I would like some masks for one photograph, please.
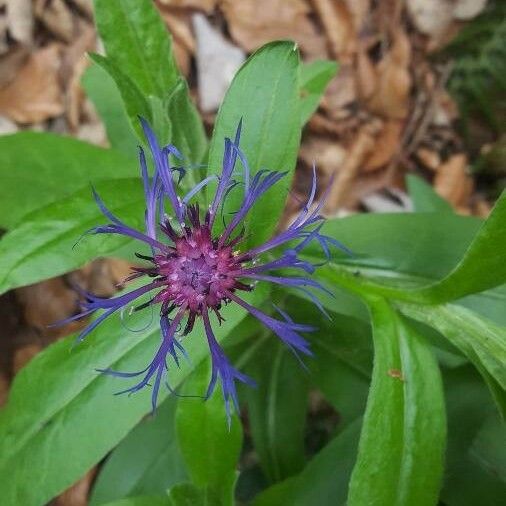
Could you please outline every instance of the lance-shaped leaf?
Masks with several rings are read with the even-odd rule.
[[[40,207],[61,199],[87,185],[95,183],[103,179],[124,178],[138,175],[137,159],[129,159],[118,152],[97,147],[81,141],[48,133],[24,132],[0,137],[0,178],[2,182],[0,186],[0,227],[9,228],[18,222],[23,215]]]
[[[100,234],[95,236],[87,235],[82,237],[84,233],[96,226],[107,223],[108,219],[102,214],[92,196],[91,186],[88,186],[74,194],[52,203],[27,215],[20,224],[4,235],[0,240],[0,293],[16,287],[32,284],[41,280],[59,275],[77,268],[100,256],[122,256],[123,252],[133,254],[132,248],[139,248],[139,244],[134,244],[129,237]],[[103,181],[98,183],[97,188],[111,212],[134,228],[143,230],[145,201],[139,181],[134,178],[114,181]]]
[[[446,421],[441,379],[437,363],[429,347],[407,322],[383,298],[368,297],[372,320],[375,354],[371,385],[360,440],[358,456],[351,478],[348,502],[349,506],[376,505],[404,505],[411,504],[432,506],[437,502],[443,471],[443,461],[446,433]]]
[[[414,211],[419,212],[433,212],[454,213],[450,203],[436,193],[432,186],[419,177],[411,174],[406,177],[408,192],[412,200]]]
[[[112,148],[122,152],[129,157],[136,157],[138,153],[137,139],[123,105],[122,97],[113,79],[106,70],[102,69],[99,64],[92,63],[85,71],[81,79],[81,83],[89,99],[90,98],[98,112],[105,126],[109,142]]]
[[[98,54],[91,53],[90,56],[94,63],[107,73],[115,82],[123,101],[125,111],[130,121],[131,126],[137,135],[138,140],[144,141],[143,134],[139,119],[139,115],[152,124],[155,114],[152,104],[142,93],[130,76],[123,71],[121,69],[112,58],[108,58]],[[164,141],[168,141],[168,135],[163,136]]]
[[[506,283],[506,231],[506,191],[504,191],[494,207],[490,215],[478,232],[462,259],[452,272],[439,282],[416,291],[415,295],[431,303],[439,303],[457,299],[469,294],[483,291]]]
[[[113,2],[106,0],[94,0],[96,23],[107,54],[121,70],[125,74],[130,78],[145,96],[157,96],[161,97],[174,85],[179,74],[172,51],[171,37],[151,0],[117,0]]]
[[[145,367],[151,360],[160,342],[160,331],[157,320],[153,321],[149,311],[139,312],[138,331],[132,334],[115,318],[109,318],[78,346],[72,347],[75,338],[71,336],[52,345],[34,358],[17,376],[10,393],[9,402],[0,414],[0,485],[3,506],[34,506],[43,504],[80,478],[85,472],[98,462],[151,410],[150,391],[145,389],[129,397],[112,395],[130,385],[127,380],[99,374],[95,368],[125,371],[136,371]],[[208,353],[203,326],[198,324],[193,331],[192,338],[184,344],[191,359],[190,363],[182,359],[181,368],[171,367],[169,382],[176,389]],[[221,342],[246,315],[232,305],[223,309],[226,322],[215,330],[217,340]],[[162,387],[159,394],[160,402],[170,392]]]
[[[149,0],[95,0],[95,15],[98,29],[106,50],[107,58],[93,54],[93,59],[109,73],[116,83],[121,94],[133,127],[142,143],[144,139],[138,123],[138,115],[142,116],[152,123],[154,130],[163,143],[171,143],[176,145],[187,159],[187,165],[200,163],[207,149],[207,141],[202,123],[195,107],[191,101],[185,84],[176,65],[172,47],[171,37],[153,2]]]
[[[284,180],[286,192],[289,188],[298,150],[301,130],[300,119],[298,72],[299,58],[297,47],[291,42],[273,42],[262,47],[249,58],[236,74],[220,108],[216,121],[209,153],[209,173],[220,174],[223,160],[223,144],[225,136],[233,139],[241,117],[243,122],[240,145],[248,162],[251,178],[261,169],[266,169],[289,172]],[[285,193],[280,197],[278,184],[277,194],[270,193],[262,197],[249,213],[247,219],[247,232],[250,243],[260,244],[269,238],[277,225],[286,200]],[[239,184],[229,195],[225,209],[226,213],[238,210],[245,187]],[[239,174],[241,164],[238,159],[237,168]],[[236,177],[241,182],[243,177]]]
[[[308,121],[317,108],[324,92],[331,79],[334,77],[338,69],[337,63],[333,61],[323,60],[317,60],[306,64],[302,64],[300,68],[300,99],[301,121],[303,126]]]
[[[308,376],[291,352],[283,345],[273,339],[269,339],[257,352],[245,370],[258,384],[258,388],[245,390],[245,394],[254,445],[260,460],[260,464],[265,475],[270,482],[278,482],[298,472],[303,468],[305,461],[304,436],[308,398]]]
[[[276,506],[281,505],[302,506],[312,506],[316,504],[320,506],[344,506],[346,502],[346,496],[349,478],[351,474],[356,456],[361,424],[361,419],[356,419],[320,451],[314,456],[301,473],[267,489],[257,496],[253,502],[253,506]]]
[[[182,397],[178,404],[176,414],[176,422],[179,447],[191,478],[194,485],[202,489],[211,504],[219,504],[225,506],[234,506],[234,489],[236,477],[236,470],[242,443],[242,426],[236,413],[231,417],[229,429],[221,388],[216,388],[213,394],[207,401],[204,399],[211,373],[210,361],[206,360],[196,369],[184,386],[182,394],[195,397],[187,398]]]
[[[176,398],[168,398],[162,403],[154,417],[148,417],[135,427],[110,455],[102,468],[95,482],[89,502],[90,506],[98,506],[114,500],[142,495],[158,494],[164,496],[167,489],[176,484],[185,481],[186,475],[181,455],[178,448],[175,430],[175,420]]]
[[[404,314],[421,321],[435,328],[457,347],[475,366],[482,375],[487,383],[501,413],[506,419],[506,328],[497,325],[469,309],[454,305],[433,306],[429,305],[424,306],[405,303],[398,304]]]

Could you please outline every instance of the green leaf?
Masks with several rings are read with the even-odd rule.
[[[300,105],[301,122],[303,126],[317,109],[322,96],[331,79],[336,75],[339,67],[336,62],[327,60],[316,60],[309,63],[301,64],[300,71],[300,94],[301,96]]]
[[[0,293],[13,288],[30,284],[70,271],[79,267],[99,256],[109,256],[120,255],[122,249],[128,246],[143,249],[142,244],[133,242],[130,238],[113,234],[80,237],[89,229],[108,221],[102,214],[93,198],[91,188],[87,187],[71,195],[26,215],[21,223],[3,236],[0,240]],[[111,181],[100,181],[97,187],[109,210],[134,228],[143,229],[144,198],[139,180],[130,179]]]
[[[482,223],[479,219],[449,214],[441,214],[436,221],[433,214],[425,213],[397,213],[393,214],[361,214],[341,219],[328,220],[322,228],[322,232],[340,241],[354,253],[352,257],[334,249],[332,257],[334,263],[360,269],[363,273],[391,278],[400,275],[413,277],[418,283],[443,277],[455,267],[467,249]],[[312,246],[305,251],[309,255],[322,255],[320,247]]]
[[[255,175],[260,169],[266,169],[289,172],[287,177],[268,194],[263,196],[250,212],[246,221],[246,237],[250,237],[248,245],[261,243],[269,238],[277,225],[286,200],[285,193],[290,185],[291,179],[295,165],[300,138],[300,121],[298,72],[299,64],[299,56],[296,46],[290,42],[273,42],[262,47],[249,58],[236,74],[220,108],[215,125],[209,153],[209,173],[220,175],[222,168],[224,137],[233,138],[240,119],[244,119],[240,145],[249,164],[251,176]],[[225,213],[235,211],[239,208],[244,189],[244,185],[240,185],[228,195]],[[275,192],[281,192],[283,196],[275,199]],[[220,219],[215,224],[220,226]]]
[[[506,485],[506,444],[497,444],[497,442],[506,441],[506,424],[494,413],[488,417],[478,432],[472,443],[470,450],[471,458],[477,462],[491,474],[499,477],[502,482]]]
[[[434,306],[420,306],[412,304],[403,303],[398,305],[406,315],[423,322],[435,328],[459,349],[477,368],[484,377],[492,391],[500,410],[506,415],[506,398],[504,394],[506,387],[506,328],[498,326],[468,309],[454,305]]]
[[[186,477],[184,466],[177,443],[175,431],[175,414],[176,402],[174,398],[169,398],[164,401],[153,416],[149,416],[133,429],[111,454],[102,468],[93,488],[89,502],[90,506],[96,506],[126,497],[134,497],[138,495],[158,494],[164,495],[166,490],[176,484],[185,481]]]
[[[135,497],[127,498],[107,503],[105,506],[173,506],[168,497],[152,496],[139,496]]]
[[[417,291],[417,295],[431,303],[439,303],[457,299],[469,294],[483,291],[506,283],[506,263],[504,259],[506,255],[506,190],[498,200],[490,215],[478,232],[462,259],[452,272],[439,282]]]
[[[96,108],[106,128],[107,136],[112,148],[113,148],[132,158],[137,156],[137,139],[124,108],[121,96],[114,81],[107,71],[101,68],[99,64],[92,63],[85,71],[81,79],[81,83],[87,95],[91,100]]]
[[[169,492],[169,506],[208,506],[206,495],[204,490],[189,483],[175,485]]]
[[[113,59],[97,54],[92,53],[89,55],[93,62],[106,72],[115,82],[123,101],[125,110],[130,122],[130,126],[136,134],[139,140],[144,141],[144,137],[139,120],[140,115],[149,122],[153,122],[154,114],[151,104],[128,75],[123,72],[116,64]],[[136,146],[138,142],[132,145]]]
[[[107,54],[121,71],[130,78],[145,96],[156,96],[163,97],[170,88],[174,85],[179,74],[172,52],[171,38],[152,1],[148,0],[95,0],[95,20]]]
[[[419,177],[411,174],[406,176],[408,192],[413,202],[414,212],[430,212],[453,213],[453,209],[448,201],[439,196],[429,184]]]
[[[316,275],[322,279],[327,278],[332,279],[334,286],[347,280],[336,280],[335,275],[336,271],[346,274],[350,283],[363,286],[366,290],[406,300],[418,300],[421,296],[413,288],[428,286],[435,280],[440,279],[456,268],[480,228],[481,221],[475,218],[458,216],[448,213],[440,214],[436,221],[431,213],[368,214],[328,221],[322,230],[326,234],[339,240],[353,251],[352,256],[333,250],[332,255],[332,265],[318,269]],[[506,313],[503,308],[506,303],[506,285],[464,298],[458,302],[501,324],[506,324]],[[323,299],[330,309],[360,317],[357,307],[352,307],[351,300],[342,300],[339,292],[339,303],[332,299]],[[322,251],[313,245],[305,249],[304,255],[313,260],[325,260]]]
[[[372,367],[371,331],[369,326],[354,318],[338,314],[331,313],[332,321],[325,322],[322,318],[317,319],[316,313],[312,318],[300,315],[299,320],[309,324],[313,322],[318,322],[318,330],[308,335],[315,357],[309,364],[311,371],[310,379],[322,392],[327,400],[335,408],[339,415],[340,423],[339,428],[346,426],[362,414],[365,409]]]
[[[304,466],[305,460],[304,437],[308,397],[308,380],[307,375],[299,363],[287,347],[272,336],[266,341],[244,371],[257,382],[257,388],[248,388],[245,392],[249,418],[254,445],[260,460],[260,464],[265,475],[270,482],[278,482],[300,471]]]
[[[489,435],[493,437],[493,445],[486,449],[480,441],[488,433],[491,422],[492,429],[500,424],[486,386],[476,372],[471,366],[445,371],[444,379],[448,416],[448,439],[445,478],[440,501],[449,506],[471,506],[482,505],[499,506],[503,504],[506,493],[506,485],[500,478],[505,466],[494,467],[497,457],[503,462],[506,451],[506,445],[500,443],[505,442],[504,425],[501,434],[494,431]]]
[[[176,413],[176,423],[179,446],[189,474],[194,485],[204,489],[209,500],[224,505],[233,505],[233,492],[235,484],[235,473],[242,444],[242,428],[239,418],[234,414],[229,428],[222,392],[219,384],[213,394],[207,401],[203,398],[207,390],[211,374],[210,360],[208,360],[195,370],[184,386],[183,393],[186,395],[199,396],[195,399],[183,398],[179,401]]]
[[[360,418],[352,423],[328,444],[315,456],[311,460],[300,474],[288,479],[265,490],[253,502],[253,506],[276,506],[280,505],[303,506],[345,506],[348,483],[356,456],[361,424]]]
[[[443,392],[439,369],[430,349],[404,319],[384,299],[369,297],[368,301],[371,312],[375,353],[372,380],[360,441],[358,456],[351,478],[348,505],[400,505],[415,504],[420,506],[436,504],[442,479],[446,425]]]
[[[169,119],[173,118],[171,144],[175,145],[185,158],[185,165],[197,164],[201,162],[207,152],[208,145],[206,136],[202,122],[198,113],[190,99],[187,82],[180,78],[169,96],[167,110]],[[183,180],[182,185],[188,179],[193,177],[194,172],[190,169]]]
[[[84,186],[105,179],[132,177],[139,173],[136,163],[116,151],[103,149],[77,140],[47,133],[23,132],[0,137],[0,176],[2,183],[0,189],[0,227],[10,228],[18,222],[23,215],[40,207],[64,198]]]
[[[118,320],[119,316],[109,318],[78,346],[72,349],[73,337],[60,340],[39,354],[17,375],[10,392],[9,402],[0,413],[0,485],[3,506],[27,506],[43,504],[73,483],[117,445],[150,409],[150,389],[144,389],[131,397],[111,395],[136,382],[99,374],[95,370],[110,368],[121,371],[136,371],[148,365],[159,345],[160,333],[157,320],[150,325],[152,318],[150,311],[139,312],[138,332],[130,334]],[[200,322],[195,328],[191,339],[185,345],[192,364],[183,361],[180,369],[171,367],[169,382],[175,389],[209,353],[203,328]],[[215,329],[216,339],[221,342],[245,316],[245,312],[229,304],[223,311],[226,321]],[[163,387],[160,391],[160,402],[169,392]]]
[[[195,107],[190,99],[187,87],[176,66],[172,48],[171,38],[152,0],[120,0],[113,2],[106,0],[95,0],[95,12],[98,28],[106,50],[107,58],[92,54],[93,59],[103,67],[114,79],[120,91],[131,122],[141,141],[145,141],[137,116],[141,115],[150,122],[161,143],[173,143],[186,157],[186,165],[201,163],[207,148],[207,141],[202,123]]]

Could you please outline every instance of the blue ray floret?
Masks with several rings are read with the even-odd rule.
[[[233,139],[225,139],[222,173],[218,176],[208,176],[182,197],[177,194],[178,183],[185,174],[184,168],[170,166],[170,156],[181,159],[181,153],[172,145],[161,147],[147,122],[140,119],[154,165],[154,174],[150,176],[144,150],[140,147],[139,158],[146,203],[144,232],[131,228],[110,212],[93,189],[93,196],[109,223],[92,228],[90,234],[119,234],[138,240],[150,248],[150,255],[137,255],[150,263],[144,267],[134,267],[126,282],[138,278],[150,279],[145,285],[113,298],[102,298],[80,291],[85,300],[80,313],[65,321],[70,321],[101,312],[78,336],[77,341],[81,341],[110,315],[138,302],[137,310],[155,306],[159,308],[161,340],[152,360],[143,370],[131,373],[107,369],[100,372],[120,377],[140,379],[135,385],[121,392],[135,393],[149,384],[152,389],[152,404],[154,410],[162,382],[172,391],[167,379],[170,361],[179,367],[180,355],[187,355],[179,339],[191,333],[197,319],[202,319],[212,362],[212,373],[206,397],[210,397],[219,379],[228,416],[232,405],[237,409],[236,381],[253,384],[253,380],[233,367],[214,336],[211,319],[222,322],[221,309],[223,305],[234,303],[246,310],[277,336],[296,354],[311,355],[309,344],[301,334],[315,329],[311,326],[293,322],[287,314],[278,309],[281,319],[268,315],[239,296],[240,291],[251,291],[258,282],[271,283],[300,290],[324,312],[313,290],[328,291],[311,277],[316,266],[298,256],[310,242],[319,245],[326,255],[330,257],[330,248],[335,246],[347,251],[340,243],[320,232],[324,220],[321,213],[324,198],[316,204],[316,172],[313,168],[313,182],[308,199],[300,212],[288,227],[261,245],[241,251],[244,234],[244,221],[256,201],[282,179],[286,173],[261,169],[251,178],[246,159],[240,148],[241,121]],[[214,235],[215,222],[227,197],[234,190],[243,192],[242,202],[220,234]],[[216,185],[215,193],[207,210],[202,214],[197,203],[190,203],[210,182]],[[236,169],[237,159],[242,166],[242,180],[238,183]],[[138,298],[149,295],[149,302],[139,303]],[[166,216],[165,207],[170,208],[171,219]],[[296,271],[297,275],[286,275],[286,270]]]

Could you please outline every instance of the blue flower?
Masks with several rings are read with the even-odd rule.
[[[155,410],[160,386],[165,380],[170,359],[179,367],[179,355],[186,355],[180,338],[191,333],[197,319],[202,318],[212,362],[212,373],[206,396],[210,396],[220,379],[227,413],[230,418],[231,403],[238,409],[235,381],[254,384],[253,380],[233,367],[215,338],[211,320],[224,321],[220,311],[223,305],[234,303],[243,308],[275,334],[295,353],[311,355],[308,343],[301,334],[315,329],[311,326],[293,322],[285,312],[278,309],[281,319],[272,317],[247,302],[238,294],[253,290],[257,282],[267,282],[301,290],[323,310],[311,289],[325,290],[319,283],[310,277],[316,267],[298,255],[310,243],[317,242],[328,257],[331,245],[346,250],[338,241],[319,233],[324,220],[320,213],[323,202],[315,204],[316,186],[315,170],[308,200],[294,221],[284,230],[260,246],[241,251],[244,232],[243,222],[255,202],[284,177],[285,173],[262,169],[250,178],[247,162],[240,148],[241,122],[233,140],[226,138],[221,176],[208,176],[182,198],[177,195],[175,176],[184,177],[184,170],[171,167],[168,156],[182,157],[173,145],[161,148],[148,123],[140,119],[149,146],[155,169],[153,177],[149,177],[144,150],[140,149],[140,165],[146,203],[144,232],[132,229],[111,213],[94,190],[94,199],[109,223],[89,230],[95,234],[118,234],[135,239],[150,247],[151,255],[136,255],[150,264],[145,267],[134,267],[126,282],[140,277],[150,279],[146,285],[119,296],[106,299],[81,291],[85,300],[81,312],[65,321],[77,320],[101,310],[100,315],[81,332],[76,340],[81,341],[109,316],[131,304],[140,297],[149,293],[149,301],[134,308],[140,310],[150,306],[159,307],[160,315],[161,342],[151,362],[142,371],[127,373],[107,369],[100,372],[124,378],[139,377],[141,381],[123,392],[136,392],[148,385],[152,385],[152,405]],[[219,236],[213,235],[213,227],[227,196],[237,185],[235,168],[238,157],[243,168],[244,195],[238,209]],[[214,198],[206,211],[202,214],[198,205],[190,203],[194,196],[214,180],[216,187]],[[291,269],[299,274],[290,276],[276,274],[281,269]],[[173,219],[168,218],[165,213],[165,204],[170,203]],[[272,253],[280,252],[280,256],[272,260]],[[268,252],[270,260],[263,260]]]

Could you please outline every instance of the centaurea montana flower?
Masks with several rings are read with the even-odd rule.
[[[151,279],[146,285],[113,298],[103,298],[81,291],[85,299],[81,312],[65,321],[76,320],[102,310],[101,314],[78,335],[77,342],[81,341],[109,316],[131,304],[144,294],[152,294],[147,302],[138,305],[135,310],[157,305],[160,309],[161,342],[152,360],[145,369],[137,372],[120,372],[107,369],[99,372],[126,378],[142,377],[137,384],[120,393],[132,393],[152,384],[152,405],[155,410],[160,386],[167,373],[169,358],[179,367],[179,354],[186,355],[180,338],[191,333],[197,319],[202,318],[212,363],[212,371],[206,397],[211,395],[219,377],[221,382],[226,411],[230,418],[230,401],[238,410],[235,380],[254,385],[253,380],[233,367],[215,338],[211,322],[214,317],[220,325],[223,320],[220,310],[224,304],[235,303],[243,308],[275,334],[295,353],[311,355],[308,343],[299,333],[314,330],[310,325],[294,323],[284,311],[278,309],[281,319],[274,318],[251,305],[239,296],[237,292],[253,290],[255,282],[267,282],[301,290],[324,311],[316,297],[308,288],[325,290],[319,283],[309,277],[316,267],[298,256],[300,251],[311,242],[316,241],[328,257],[330,246],[344,247],[335,240],[319,233],[324,220],[320,214],[322,203],[315,205],[316,176],[314,171],[312,187],[306,204],[293,222],[284,230],[263,244],[241,252],[239,246],[244,237],[242,222],[258,198],[280,181],[285,173],[262,169],[250,178],[247,162],[239,147],[241,128],[240,121],[234,140],[226,138],[221,176],[208,176],[182,198],[177,195],[175,176],[184,176],[184,170],[170,166],[169,156],[182,157],[172,144],[161,148],[147,121],[140,119],[154,163],[154,177],[149,176],[144,150],[140,148],[139,157],[146,202],[145,233],[132,229],[111,213],[93,189],[94,199],[110,223],[89,230],[95,234],[118,234],[139,240],[150,247],[151,255],[136,255],[151,263],[146,267],[134,267],[126,282],[143,276]],[[235,167],[238,157],[243,167],[244,196],[237,211],[219,236],[213,236],[213,227],[229,192],[239,184],[235,179]],[[213,180],[217,184],[214,197],[206,212],[201,216],[198,204],[191,204],[190,200]],[[264,254],[285,245],[285,249],[278,258],[261,261]],[[275,272],[287,268],[294,269],[305,274],[296,276],[279,275]],[[175,220],[168,219],[164,210],[166,200],[170,203]]]

